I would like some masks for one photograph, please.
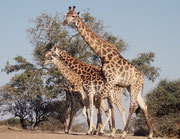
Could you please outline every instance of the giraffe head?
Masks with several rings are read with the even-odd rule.
[[[57,51],[56,47],[53,45],[52,45],[50,49],[49,49],[45,52],[44,57],[46,57],[56,55]]]
[[[77,13],[75,12],[75,8],[76,8],[74,5],[72,11],[70,6],[69,9],[68,13],[64,14],[66,15],[66,17],[63,23],[64,26],[68,24],[72,24],[76,22],[77,20],[78,15],[79,17],[79,12]]]
[[[50,64],[52,64],[52,62],[55,57],[54,55],[56,54],[56,47],[54,45],[47,51],[46,52],[44,55],[44,59],[45,59],[42,65],[44,66]]]
[[[44,66],[51,64],[53,64],[53,60],[55,59],[55,56],[51,55],[53,56],[50,55],[46,57],[45,58],[45,59],[43,63],[41,64]]]

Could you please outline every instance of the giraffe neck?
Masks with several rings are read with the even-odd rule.
[[[58,58],[53,56],[54,57],[52,61],[57,67],[60,72],[64,78],[66,78],[69,82],[73,84],[74,82],[75,77],[74,79],[74,77],[78,75],[72,71],[63,64]]]
[[[61,49],[59,48],[57,48],[56,55],[58,55],[61,59],[62,60],[74,71],[81,76],[84,76],[84,74],[88,74],[88,76],[90,72],[100,72],[100,70],[96,67],[92,65],[85,63],[69,55]]]
[[[82,20],[79,16],[78,19],[75,24],[76,27],[78,31],[83,38],[93,51],[104,61],[109,61],[109,57],[112,57],[114,55],[119,55],[119,52],[117,48],[113,45],[104,40],[90,29]]]

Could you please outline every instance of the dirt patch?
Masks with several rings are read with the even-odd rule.
[[[104,134],[103,136],[91,135],[87,135],[84,133],[76,133],[76,132],[69,134],[65,134],[62,132],[57,132],[53,133],[49,132],[35,131],[27,131],[15,128],[9,127],[0,127],[0,139],[101,139],[106,138],[108,139],[109,135],[110,134]],[[128,134],[127,139],[147,139],[147,137],[138,137],[130,135],[129,136]],[[120,134],[116,134],[115,137],[115,139],[118,139],[120,136]],[[163,139],[169,139],[167,138],[160,138]],[[159,137],[158,139],[160,139]]]

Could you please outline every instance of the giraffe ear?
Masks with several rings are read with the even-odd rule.
[[[81,13],[79,12],[76,14],[79,15]]]

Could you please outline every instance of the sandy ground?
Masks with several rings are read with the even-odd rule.
[[[74,133],[76,132],[69,134],[65,134],[62,132],[58,132],[52,133],[48,132],[34,131],[25,131],[17,129],[6,127],[0,127],[0,139],[102,139],[106,138],[108,139],[109,135],[110,134],[105,134],[102,136],[89,135],[85,135],[85,133]],[[148,137],[137,137],[129,135],[128,135],[126,139],[145,139]],[[115,139],[119,138],[120,134],[116,134],[116,135]],[[166,138],[157,138],[160,139],[168,139]]]

